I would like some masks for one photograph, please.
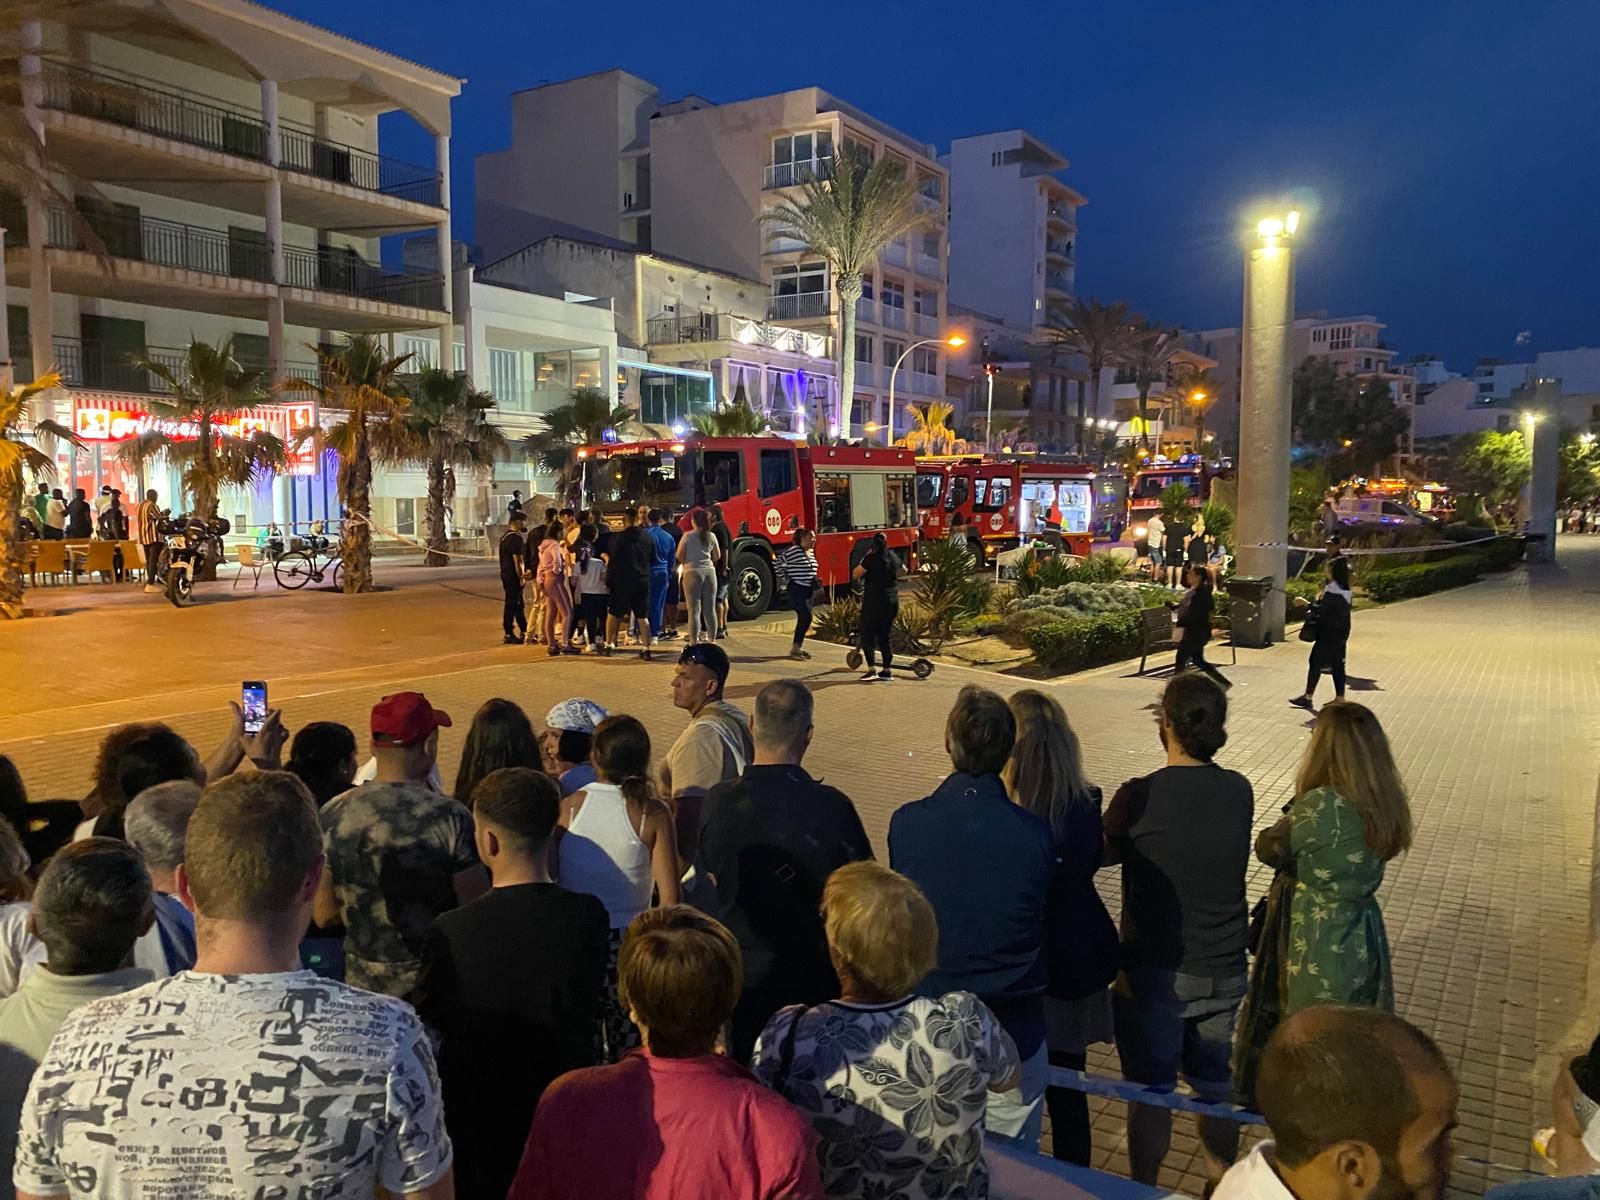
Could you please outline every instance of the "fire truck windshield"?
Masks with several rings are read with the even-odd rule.
[[[918,508],[933,508],[939,503],[943,489],[944,478],[942,474],[918,474],[916,481],[916,500]]]
[[[652,452],[617,456],[594,462],[589,469],[589,491],[594,501],[603,507],[628,503],[643,503],[655,507],[674,509],[689,507],[693,497],[693,463],[690,455]]]
[[[1134,499],[1157,499],[1165,488],[1175,483],[1182,484],[1188,488],[1192,496],[1198,496],[1200,491],[1200,476],[1193,472],[1161,472],[1157,473],[1142,474],[1137,478],[1132,495]]]

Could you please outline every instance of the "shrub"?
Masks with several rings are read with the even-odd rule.
[[[818,639],[843,644],[851,644],[855,639],[860,613],[860,602],[854,595],[846,594],[815,610],[811,634]]]
[[[1055,621],[1039,625],[1026,631],[1025,641],[1040,665],[1050,671],[1060,672],[1081,670],[1137,655],[1142,645],[1142,616],[1137,610]]]
[[[1139,589],[1118,584],[1099,584],[1083,582],[1072,582],[1049,588],[1018,600],[1018,608],[1024,611],[1048,608],[1071,609],[1074,615],[1088,615],[1144,607]]]
[[[1485,565],[1484,555],[1463,553],[1441,560],[1366,572],[1364,582],[1366,593],[1376,601],[1385,603],[1415,597],[1474,582]]]
[[[1289,579],[1284,586],[1284,591],[1291,600],[1297,599],[1305,603],[1309,603],[1315,600],[1322,585],[1320,579],[1300,577]]]
[[[1477,541],[1495,536],[1495,530],[1486,526],[1463,523],[1449,523],[1438,528],[1437,532],[1442,540],[1453,542]]]
[[[924,542],[920,560],[921,569],[916,578],[917,597],[941,612],[948,612],[952,619],[958,616],[974,616],[983,611],[992,592],[992,583],[976,573],[976,562],[964,543],[945,539]]]
[[[1200,516],[1206,535],[1220,544],[1232,546],[1232,536],[1234,525],[1234,514],[1227,506],[1219,501],[1207,501],[1200,506]]]
[[[1523,538],[1515,536],[1501,536],[1491,541],[1472,547],[1472,551],[1483,557],[1486,570],[1495,571],[1507,570],[1523,558],[1526,543]]]

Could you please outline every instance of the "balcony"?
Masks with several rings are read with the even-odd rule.
[[[880,368],[878,365],[857,360],[854,365],[855,375],[855,386],[860,387],[875,388],[886,385],[887,367]],[[885,379],[884,383],[880,384],[880,379]]]
[[[144,263],[235,279],[263,282],[270,281],[271,250],[263,235],[240,237],[228,232],[152,217],[104,211],[90,211],[83,218],[99,236],[110,258]],[[46,243],[49,248],[83,252],[88,249],[67,211],[54,207],[49,213]]]
[[[877,323],[878,315],[876,303],[872,298],[863,296],[856,301],[855,310],[857,320],[872,323]]]
[[[802,239],[781,235],[771,235],[763,245],[763,255],[772,255],[802,252],[807,249],[807,243]]]
[[[921,337],[930,337],[939,335],[940,325],[937,315],[932,313],[913,313],[911,323],[911,331]]]
[[[1070,278],[1061,272],[1047,272],[1044,281],[1046,289],[1068,294],[1073,290]]]
[[[909,390],[912,395],[931,397],[940,397],[945,393],[939,377],[935,374],[912,371],[910,375],[910,383]]]
[[[1045,247],[1046,254],[1071,261],[1074,257],[1074,245],[1072,241],[1068,240],[1047,239]]]
[[[287,245],[284,249],[284,286],[330,292],[382,303],[439,311],[444,308],[443,279],[441,275],[424,271],[393,270],[367,262],[354,252],[334,247],[306,248]]]
[[[915,198],[915,207],[918,212],[932,216],[943,217],[946,211],[944,201],[939,196],[932,196],[919,192]]]
[[[652,347],[671,347],[684,344],[715,343],[754,347],[761,346],[788,353],[802,354],[812,358],[831,357],[832,340],[827,335],[765,323],[760,320],[725,312],[704,312],[695,314],[663,315],[646,322],[647,344]]]
[[[901,242],[895,242],[888,245],[879,253],[878,258],[880,265],[907,267],[909,263],[909,252],[905,244]]]
[[[944,279],[943,266],[941,259],[937,256],[918,252],[915,257],[915,269],[918,274],[926,278],[940,280]]]
[[[1076,229],[1075,220],[1071,209],[1067,206],[1057,203],[1053,203],[1048,206],[1047,213],[1047,223],[1066,227],[1070,229]]]
[[[904,330],[908,328],[908,320],[906,310],[902,307],[896,307],[886,304],[882,307],[880,323],[886,328]]]
[[[187,356],[187,348],[150,346],[138,355],[107,351],[98,341],[59,336],[52,339],[53,366],[68,387],[154,395],[169,393],[170,389],[156,376],[133,362],[134,358],[141,357],[180,373]],[[285,363],[285,376],[315,381],[320,380],[320,367],[314,363]],[[31,359],[24,356],[15,361],[16,378],[25,383],[35,377]],[[271,367],[269,362],[240,357],[240,366],[269,375]]]
[[[175,90],[141,78],[49,62],[44,70],[43,107],[260,163],[266,162],[267,128],[260,114],[222,101]],[[280,164],[283,170],[349,186],[366,192],[436,208],[442,206],[442,179],[436,170],[318,137],[311,131],[280,122]],[[82,147],[73,166],[87,177],[94,177],[95,160],[82,161]]]
[[[827,292],[810,292],[796,294],[774,295],[769,298],[768,318],[775,320],[793,320],[825,317],[831,314],[831,294]]]
[[[763,190],[780,189],[810,182],[831,174],[834,160],[830,155],[819,158],[786,163],[769,164],[764,169]]]

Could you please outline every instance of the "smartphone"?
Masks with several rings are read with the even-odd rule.
[[[265,721],[268,711],[267,684],[262,680],[247,680],[242,683],[241,698],[241,706],[243,714],[243,728],[246,735],[253,736],[259,733]]]

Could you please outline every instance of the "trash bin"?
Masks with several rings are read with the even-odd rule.
[[[1230,598],[1230,627],[1234,645],[1252,648],[1261,648],[1269,645],[1271,640],[1267,614],[1267,601],[1273,590],[1274,580],[1272,576],[1260,577],[1234,575],[1227,580],[1225,585]]]

